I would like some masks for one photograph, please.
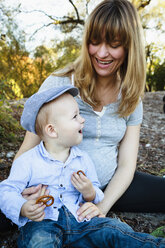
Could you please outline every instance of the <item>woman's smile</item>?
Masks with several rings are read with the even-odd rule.
[[[103,65],[108,65],[112,63],[114,61],[112,60],[105,60],[96,58],[97,63]]]

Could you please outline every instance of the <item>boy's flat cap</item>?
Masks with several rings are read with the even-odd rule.
[[[49,90],[41,91],[40,93],[40,91],[32,95],[26,102],[24,106],[24,109],[21,118],[21,124],[23,128],[27,130],[36,134],[35,127],[36,120],[38,113],[40,109],[44,103],[47,103],[55,99],[61,95],[66,92],[70,93],[73,97],[77,95],[78,95],[78,90],[77,88],[72,86],[73,85],[62,85],[64,86],[59,86],[52,88],[47,89]]]

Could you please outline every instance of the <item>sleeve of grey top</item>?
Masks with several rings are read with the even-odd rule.
[[[140,101],[133,113],[127,117],[127,126],[131,126],[141,124],[143,119],[143,105],[141,99]]]
[[[38,91],[40,92],[43,91],[47,90],[51,88],[56,87],[67,85],[70,85],[71,83],[71,82],[69,78],[70,77],[63,77],[55,76],[51,74],[47,79],[46,77],[46,79],[41,86]]]

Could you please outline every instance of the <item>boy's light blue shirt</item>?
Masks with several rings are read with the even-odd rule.
[[[96,204],[102,200],[104,196],[103,192],[99,188],[100,185],[97,176],[94,165],[89,157],[86,152],[81,151],[78,147],[72,147],[70,153],[69,157],[65,163],[54,159],[46,150],[42,141],[39,145],[28,151],[23,154],[13,162],[9,178],[0,183],[0,193],[1,197],[0,204],[0,208],[4,214],[16,224],[20,227],[26,224],[29,220],[27,218],[19,216],[22,206],[26,201],[22,196],[21,192],[27,187],[35,186],[39,184],[47,185],[51,195],[54,197],[54,203],[52,206],[45,208],[45,219],[58,220],[58,209],[65,205],[75,217],[77,220],[77,215],[76,213],[79,207],[79,204],[84,201],[81,193],[78,192],[71,183],[71,176],[73,172],[77,172],[79,170],[83,170],[86,175],[92,182],[96,192],[96,196],[93,202]]]

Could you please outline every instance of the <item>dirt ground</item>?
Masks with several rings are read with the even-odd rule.
[[[137,169],[140,171],[159,176],[165,175],[165,113],[163,113],[163,103],[162,99],[165,94],[165,92],[155,92],[153,93],[146,93],[143,101],[144,107],[144,117],[141,129],[140,142],[138,160],[137,165]],[[143,213],[118,213],[110,212],[108,216],[119,218],[129,224],[134,230],[142,232],[150,233],[158,227],[165,226],[165,214]],[[8,176],[11,165],[13,158],[19,147],[22,141],[18,141],[14,143],[7,143],[2,141],[0,153],[0,181],[4,179]],[[0,233],[0,248],[16,248],[16,241],[18,233],[16,229],[14,232],[8,233],[2,236]],[[22,100],[18,102],[13,101],[9,101],[13,109],[13,115],[18,119],[20,118],[20,114],[22,109],[18,107],[18,104],[25,102]],[[23,131],[19,133],[19,136],[23,138],[25,132]],[[164,197],[164,193],[162,189],[162,197]]]

